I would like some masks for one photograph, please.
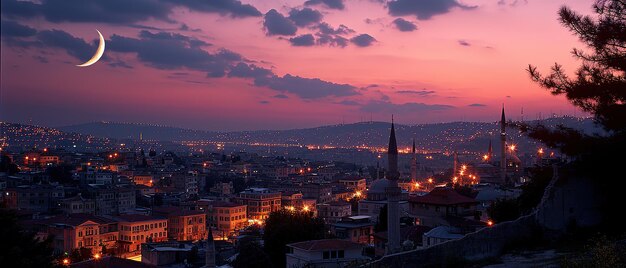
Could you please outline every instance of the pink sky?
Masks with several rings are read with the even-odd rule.
[[[461,1],[466,8],[457,7],[422,20],[413,15],[393,16],[385,4],[371,0],[345,0],[343,11],[320,4],[306,6],[323,13],[322,21],[336,28],[342,24],[355,31],[344,36],[347,40],[359,34],[367,34],[376,39],[370,46],[360,47],[350,42],[344,47],[324,45],[293,46],[288,39],[317,31],[316,24],[298,28],[295,35],[268,35],[264,25],[264,15],[272,8],[286,17],[292,9],[302,9],[305,1],[243,1],[260,11],[261,16],[235,17],[226,12],[198,11],[184,6],[172,6],[167,20],[158,17],[134,22],[121,22],[93,19],[51,19],[45,15],[25,16],[2,10],[3,24],[13,22],[38,30],[34,36],[2,36],[0,120],[12,122],[31,122],[44,125],[57,126],[103,120],[109,121],[154,123],[198,129],[219,130],[284,129],[359,121],[363,119],[388,120],[393,112],[398,122],[408,124],[455,121],[498,121],[500,105],[505,102],[509,116],[518,120],[523,106],[525,118],[532,119],[552,113],[582,115],[562,97],[554,97],[531,81],[524,69],[531,63],[544,72],[555,62],[563,63],[571,72],[577,65],[570,53],[571,49],[582,45],[557,21],[557,11],[564,3],[583,14],[591,11],[591,1],[538,1]],[[268,69],[279,78],[287,75],[318,79],[336,84],[350,84],[353,94],[304,97],[294,91],[258,85],[252,77],[208,77],[205,69],[192,67],[158,66],[132,52],[119,52],[112,40],[113,35],[138,39],[142,30],[131,25],[151,26],[150,33],[176,33],[210,43],[199,48],[212,54],[223,48],[242,55],[244,63]],[[74,67],[90,57],[71,56],[69,50],[41,39],[37,45],[15,42],[39,40],[41,31],[58,29],[92,44],[97,36],[94,28],[100,29],[107,41],[106,59],[86,68]],[[398,17],[416,24],[418,30],[403,32],[398,30],[393,23]],[[133,68],[113,67],[111,63],[120,61]],[[195,30],[179,30],[182,23]]]

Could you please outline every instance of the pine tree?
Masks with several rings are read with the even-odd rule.
[[[554,148],[559,149],[574,160],[561,176],[575,175],[573,176],[592,178],[600,187],[601,192],[607,199],[603,208],[606,223],[618,224],[620,221],[614,217],[619,217],[621,198],[626,187],[622,169],[623,163],[623,155],[626,150],[626,0],[596,0],[593,6],[595,15],[591,16],[582,15],[567,7],[562,7],[559,12],[560,22],[574,34],[588,48],[584,49],[574,49],[572,53],[574,57],[580,60],[581,64],[576,71],[574,77],[569,77],[563,67],[556,63],[548,75],[542,75],[535,66],[529,65],[527,70],[532,79],[555,95],[563,95],[574,105],[593,116],[595,122],[604,129],[605,133],[591,134],[560,126],[554,130],[543,126],[522,126],[522,130],[527,132],[531,138],[535,138]]]

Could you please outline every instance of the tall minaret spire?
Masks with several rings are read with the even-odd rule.
[[[501,183],[506,183],[506,119],[505,115],[504,104],[502,105],[501,122],[500,120],[501,132],[500,136],[501,138],[501,158],[500,162],[501,172]]]
[[[398,186],[398,180],[400,175],[398,171],[398,154],[397,143],[395,133],[395,128],[392,115],[392,120],[388,150],[388,172],[386,177],[389,181],[388,187],[385,188],[387,200],[388,213],[387,217],[388,231],[388,243],[386,249],[388,253],[392,253],[397,252],[401,249],[400,244],[400,225],[399,202],[401,194],[401,190]]]
[[[489,144],[487,155],[487,159],[485,160],[490,161],[491,161],[493,156],[493,153],[492,142],[490,139]]]
[[[410,168],[411,174],[411,179],[412,185],[414,184],[417,179],[417,159],[416,152],[415,139],[413,139],[412,148],[412,155]]]
[[[205,266],[202,267],[207,268],[212,268],[216,267],[215,254],[215,247],[214,240],[212,232],[212,231],[209,227],[209,231],[206,244],[206,245]]]

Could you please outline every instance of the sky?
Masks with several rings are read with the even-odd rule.
[[[210,130],[290,129],[368,120],[389,121],[392,114],[398,123],[413,124],[460,121],[497,121],[503,104],[510,119],[534,119],[555,114],[583,115],[562,97],[554,96],[531,81],[525,69],[532,63],[545,73],[557,61],[573,73],[579,64],[570,53],[573,47],[583,48],[576,38],[558,22],[558,9],[564,4],[584,14],[590,13],[592,1],[572,0],[298,0],[291,1],[215,0],[208,1],[160,0],[49,0],[31,1],[1,0],[0,121],[60,126],[97,121],[144,123]],[[91,67],[75,67],[92,57],[98,45],[97,29],[104,35],[106,47],[104,56]]]

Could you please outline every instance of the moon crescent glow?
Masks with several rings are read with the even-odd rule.
[[[91,65],[97,62],[102,56],[104,52],[105,48],[105,41],[101,33],[96,29],[98,33],[99,37],[99,44],[97,49],[95,53],[92,57],[91,59],[84,63],[79,65],[75,65],[78,67],[86,67]]]

